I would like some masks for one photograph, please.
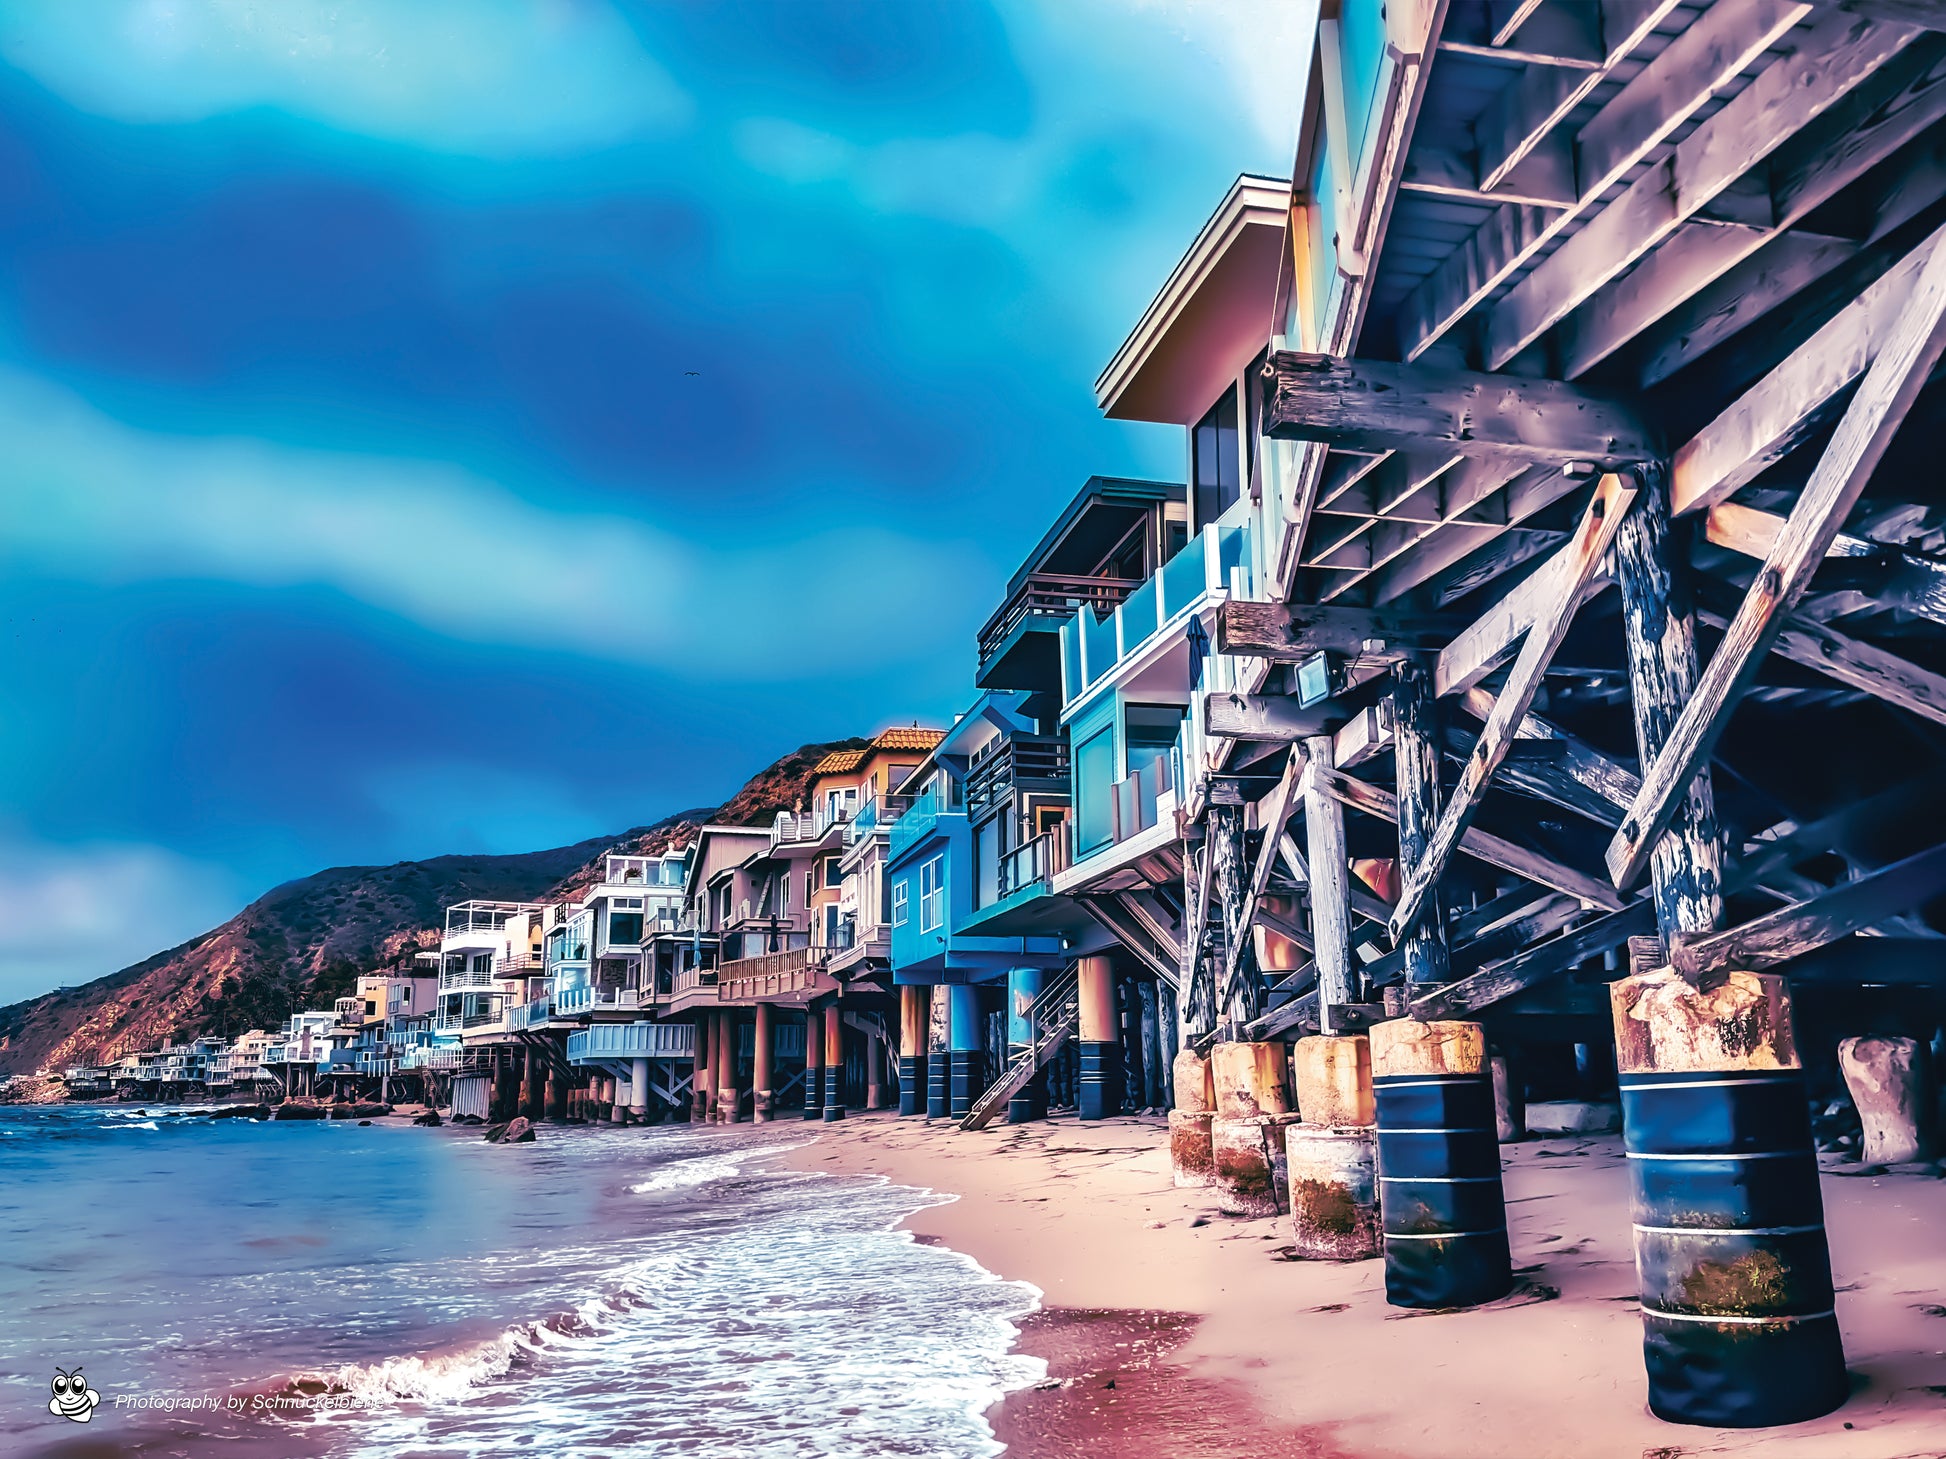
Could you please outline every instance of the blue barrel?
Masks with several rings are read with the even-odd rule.
[[[899,1111],[902,1117],[924,1113],[926,1102],[927,1058],[917,1055],[901,1055],[899,1059],[899,1078],[900,1084]]]
[[[934,1050],[928,1061],[926,1115],[928,1119],[947,1119],[950,1106],[950,1055],[945,1049]]]
[[[1387,1302],[1412,1308],[1466,1307],[1494,1300],[1511,1291],[1512,1275],[1490,1074],[1406,1074],[1373,1078]]]
[[[1121,1049],[1119,1043],[1086,1041],[1079,1043],[1077,1093],[1078,1117],[1085,1120],[1102,1119],[1119,1113],[1121,1108]]]
[[[983,1076],[984,1057],[979,1050],[953,1050],[948,1053],[949,1093],[949,1117],[956,1119],[968,1114],[986,1085]]]
[[[1796,1423],[1828,1413],[1846,1401],[1849,1390],[1837,1321],[1816,1158],[1800,1070],[1681,1073],[1647,1072],[1620,1076],[1651,1410],[1664,1420],[1721,1427],[1760,1427]]]

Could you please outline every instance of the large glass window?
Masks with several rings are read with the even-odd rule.
[[[943,923],[944,883],[944,857],[940,856],[923,863],[920,869],[921,890],[920,899],[920,932],[937,931]]]
[[[1195,428],[1191,439],[1195,485],[1196,527],[1201,528],[1216,519],[1240,498],[1242,481],[1236,391],[1232,388],[1226,390]]]
[[[1073,783],[1076,805],[1075,852],[1077,856],[1086,856],[1106,845],[1113,839],[1111,804],[1114,778],[1114,742],[1113,725],[1107,725],[1075,747],[1073,755]]]
[[[1145,791],[1151,791],[1159,785],[1160,777],[1154,773],[1158,763],[1166,760],[1178,737],[1185,710],[1179,706],[1130,704],[1125,711],[1125,741],[1128,773],[1142,773]]]
[[[610,946],[623,946],[639,944],[643,936],[644,918],[641,912],[617,912],[610,912],[608,942]]]

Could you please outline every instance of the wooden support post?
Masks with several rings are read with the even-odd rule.
[[[1405,881],[1391,924],[1396,941],[1412,928],[1422,911],[1429,892],[1458,848],[1493,775],[1506,756],[1559,645],[1565,637],[1586,586],[1596,572],[1637,493],[1632,482],[1616,474],[1602,477],[1575,533],[1559,554],[1559,596],[1542,610],[1528,630],[1502,690],[1419,861]]]
[[[1622,603],[1633,717],[1640,764],[1651,765],[1660,753],[1697,682],[1697,653],[1685,540],[1670,521],[1668,468],[1661,462],[1637,468],[1638,500],[1616,537],[1612,555]],[[1678,935],[1711,931],[1723,921],[1722,848],[1710,773],[1706,764],[1691,782],[1666,835],[1657,845],[1651,865],[1658,925],[1666,945],[1673,945]]]
[[[1639,877],[1655,844],[1674,817],[1692,779],[1706,765],[1732,711],[1835,538],[1946,346],[1946,248],[1935,247],[1916,281],[1895,331],[1873,362],[1767,556],[1764,565],[1653,765],[1645,768],[1642,791],[1609,848],[1607,862],[1615,885],[1626,888]]]
[[[771,1121],[772,1115],[774,1074],[773,1067],[774,1047],[773,1006],[759,1001],[754,1013],[753,1087],[753,1122],[762,1123]]]
[[[1342,805],[1337,797],[1326,792],[1327,775],[1315,772],[1306,781],[1305,820],[1315,961],[1318,967],[1319,1019],[1323,1033],[1337,1033],[1340,1010],[1357,1000],[1351,959],[1348,872]],[[1316,772],[1332,771],[1333,741],[1330,736],[1318,736],[1306,741],[1306,755]]]
[[[842,1012],[835,996],[824,1012],[824,1091],[822,1119],[827,1122],[842,1120],[845,1115],[844,1059]]]
[[[899,987],[901,1017],[899,1061],[900,1114],[906,1116],[924,1114],[927,1059],[928,988],[911,984]]]
[[[804,1037],[805,1059],[802,1117],[806,1120],[821,1119],[824,1102],[823,1077],[823,1048],[824,1044],[823,1013],[814,1007],[807,1007]]]
[[[1392,696],[1398,805],[1399,864],[1402,874],[1409,876],[1420,864],[1439,814],[1441,754],[1437,702],[1433,695],[1431,677],[1423,664],[1414,658],[1394,666]],[[1429,896],[1427,908],[1403,943],[1404,975],[1409,988],[1421,988],[1449,981],[1450,963],[1443,905],[1435,887]]]
[[[1860,1118],[1863,1137],[1860,1158],[1865,1165],[1890,1165],[1930,1160],[1934,1147],[1933,1092],[1926,1046],[1913,1038],[1873,1036],[1847,1038],[1838,1045],[1839,1065]]]
[[[714,1020],[709,1012],[697,1014],[693,1044],[690,1097],[692,1122],[704,1122],[708,1119],[710,1081],[712,1074],[709,1067],[711,1034]]]
[[[1227,950],[1224,981],[1219,989],[1220,1027],[1228,1038],[1261,1013],[1262,994],[1246,919],[1248,893],[1241,806],[1211,805],[1206,822],[1211,874],[1215,882],[1225,927]]]
[[[1178,979],[1178,1020],[1182,1038],[1186,1042],[1208,1035],[1216,1026],[1216,999],[1213,975],[1206,956],[1208,915],[1211,887],[1207,838],[1201,849],[1189,844],[1184,851],[1184,903],[1186,914],[1182,961]]]

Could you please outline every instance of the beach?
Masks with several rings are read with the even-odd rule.
[[[1338,1264],[1288,1260],[1289,1218],[1241,1219],[1217,1214],[1212,1191],[1172,1186],[1163,1121],[1131,1116],[1084,1124],[1067,1117],[964,1134],[954,1125],[872,1114],[819,1128],[820,1140],[783,1157],[803,1169],[874,1175],[959,1196],[908,1216],[906,1228],[1042,1290],[1046,1309],[1021,1325],[1020,1349],[1047,1360],[1053,1383],[1014,1393],[988,1415],[1012,1453],[1082,1455],[1295,1455],[1318,1459],[1650,1459],[1697,1455],[1761,1455],[1768,1459],[1890,1459],[1946,1453],[1946,1299],[1938,1280],[1939,1231],[1946,1228],[1946,1183],[1934,1174],[1883,1173],[1827,1162],[1823,1186],[1853,1396],[1838,1412],[1805,1424],[1759,1431],[1708,1429],[1662,1423],[1647,1411],[1624,1161],[1619,1136],[1534,1140],[1502,1146],[1517,1290],[1508,1299],[1468,1312],[1419,1313],[1386,1306],[1380,1261]]]

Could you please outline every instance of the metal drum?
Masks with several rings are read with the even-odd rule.
[[[1077,1097],[1079,1118],[1089,1120],[1104,1118],[1121,1112],[1120,1045],[1110,1042],[1083,1041],[1079,1044],[1078,1057],[1079,1069]]]
[[[1364,1260],[1379,1254],[1379,1206],[1373,1130],[1368,1127],[1328,1127],[1307,1123],[1291,1124],[1284,1132],[1294,1243],[1298,1255],[1307,1259]]]
[[[949,1052],[949,1117],[959,1119],[968,1113],[984,1088],[982,1052],[976,1050],[953,1050]]]
[[[1761,1427],[1799,1422],[1831,1412],[1849,1393],[1837,1320],[1815,1153],[1800,1070],[1639,1074],[1621,1076],[1651,1410],[1665,1420],[1722,1427]]]
[[[950,1054],[943,1049],[934,1051],[928,1062],[927,1074],[926,1115],[928,1119],[944,1119],[948,1117],[950,1098]]]
[[[829,1064],[824,1071],[824,1095],[822,1118],[826,1122],[841,1120],[845,1117],[843,1080],[844,1068],[843,1064]]]
[[[927,1062],[926,1057],[915,1055],[900,1055],[899,1060],[899,1113],[903,1116],[917,1115],[924,1111],[926,1100]]]
[[[1388,1303],[1413,1308],[1464,1307],[1494,1300],[1510,1292],[1512,1279],[1491,1080],[1482,1072],[1471,1074],[1408,1074],[1374,1078],[1380,1198]]]

